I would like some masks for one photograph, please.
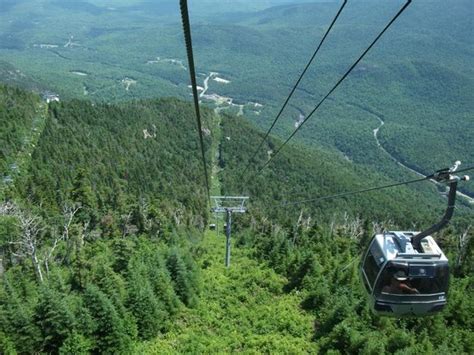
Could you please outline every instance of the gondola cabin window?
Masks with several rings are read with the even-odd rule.
[[[448,264],[428,265],[415,265],[400,266],[395,263],[390,263],[385,269],[380,276],[376,292],[381,290],[382,294],[415,295],[431,295],[441,293],[447,289],[449,276]]]
[[[375,282],[378,274],[383,263],[384,263],[385,259],[382,252],[376,243],[373,243],[367,254],[364,265],[364,270],[371,289],[372,289]]]

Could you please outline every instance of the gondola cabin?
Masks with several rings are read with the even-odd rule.
[[[370,304],[374,312],[379,314],[396,316],[413,315],[419,316],[432,314],[442,310],[446,303],[449,277],[448,260],[433,238],[429,236],[424,237],[418,250],[413,247],[412,239],[418,232],[404,232],[392,231],[374,236],[363,258],[361,268],[361,277],[370,299]]]

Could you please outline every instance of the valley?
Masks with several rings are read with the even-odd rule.
[[[310,353],[334,350],[370,353],[396,349],[423,351],[433,348],[443,351],[469,351],[470,312],[458,312],[458,305],[469,306],[470,299],[466,298],[471,264],[471,255],[455,267],[459,275],[453,278],[449,308],[431,321],[442,324],[455,316],[456,324],[448,326],[455,340],[445,342],[445,326],[439,334],[425,335],[432,323],[411,325],[410,320],[385,319],[371,314],[358,278],[357,261],[369,235],[382,225],[412,226],[405,216],[416,216],[417,222],[428,224],[434,215],[428,211],[416,210],[411,201],[438,209],[444,204],[434,188],[429,195],[401,187],[391,191],[360,196],[357,200],[338,200],[289,210],[277,205],[286,200],[295,185],[304,188],[309,195],[320,196],[377,182],[381,177],[364,171],[324,150],[290,148],[282,154],[283,160],[264,175],[245,182],[238,173],[252,152],[252,143],[262,134],[240,116],[218,115],[210,107],[202,109],[206,155],[212,171],[211,193],[228,195],[243,191],[252,197],[248,214],[234,217],[231,269],[223,266],[222,220],[216,219],[221,234],[207,230],[208,223],[214,220],[208,212],[195,126],[193,105],[177,99],[159,99],[113,105],[74,100],[49,103],[45,127],[34,150],[25,174],[7,193],[47,229],[48,235],[39,234],[36,229],[26,230],[34,237],[41,252],[33,265],[19,253],[24,250],[3,247],[0,310],[0,350],[30,352],[35,349],[70,353],[78,349],[84,352],[150,353],[200,351]],[[8,243],[22,240],[11,213],[23,214],[23,210],[4,202],[0,206],[0,237]],[[23,103],[37,100],[34,94],[5,89],[0,97],[7,103],[24,94]],[[459,205],[454,226],[462,231],[468,223],[470,211]],[[456,253],[456,233],[442,236],[448,253]],[[266,151],[256,157],[258,165],[267,159]],[[268,148],[282,143],[275,138],[268,140]],[[34,265],[44,272],[41,281],[34,271]],[[407,337],[401,346],[396,340],[401,336]],[[9,113],[22,112],[22,105]],[[27,287],[28,294],[20,294],[22,287]],[[15,321],[26,310],[21,323]],[[423,339],[421,345],[413,339]]]
[[[397,230],[426,230],[446,212],[446,189],[427,180],[406,186],[398,183],[420,178],[461,159],[462,168],[473,167],[474,54],[471,0],[415,1],[281,152],[282,143],[303,121],[404,2],[350,1],[269,137],[254,152],[342,2],[313,0],[202,0],[189,2],[201,119],[197,126],[178,1],[110,0],[3,0],[0,10],[0,354],[172,354],[176,353],[323,354],[474,354],[474,299],[468,296],[474,288],[474,184],[462,182],[451,224],[433,236],[449,261],[449,290],[445,309],[425,317],[387,317],[374,312],[360,274],[360,263],[374,234]],[[247,212],[232,214],[231,265],[225,268],[224,217],[211,212],[209,196],[249,196]],[[407,283],[417,276],[433,286],[439,275],[415,275],[412,261],[402,260]],[[409,299],[394,293],[388,296],[392,300]],[[372,187],[397,185],[381,190]]]
[[[385,149],[395,153],[404,165],[424,174],[458,160],[466,164],[474,160],[471,148],[473,132],[468,113],[473,110],[472,99],[467,94],[474,86],[473,71],[464,69],[472,56],[468,33],[469,25],[463,20],[462,4],[451,7],[448,17],[444,2],[434,1],[424,8],[417,4],[413,5],[400,26],[394,28],[373,55],[368,57],[335,95],[314,124],[308,123],[304,133],[294,138],[296,143],[339,151],[341,144],[327,143],[327,136],[340,135],[340,127],[351,127],[355,112],[342,112],[337,106],[347,102],[356,102],[373,111],[383,112],[387,122],[382,136]],[[127,9],[114,6],[84,12],[82,21],[78,23],[68,6],[46,5],[42,8],[30,8],[32,23],[14,37],[22,46],[0,50],[1,57],[64,98],[86,98],[98,102],[115,102],[143,98],[172,96],[188,99],[189,91],[184,49],[181,44],[181,30],[177,16],[157,24],[161,36],[154,36],[155,17],[162,7],[164,18],[174,11],[170,2],[153,9],[136,7],[133,13],[124,18]],[[220,111],[244,116],[262,130],[268,127],[335,9],[337,4],[302,4],[273,7],[269,0],[267,10],[256,9],[241,15],[232,12],[215,14],[220,7],[201,5],[194,18],[198,71],[206,74],[200,78],[204,92],[206,79],[211,88],[201,94],[203,102]],[[376,6],[368,13],[363,5],[351,4],[320,54],[275,130],[276,136],[283,138],[299,125],[304,114],[350,61],[382,24],[381,16],[390,15],[390,8]],[[342,155],[356,162],[353,151],[360,150],[362,155],[374,155],[369,149],[378,149],[353,145],[352,141],[368,139],[368,132],[349,128],[348,137],[341,135],[339,140],[347,139]],[[440,38],[439,47],[427,42],[417,47],[424,35],[415,27],[419,22],[430,35]],[[432,14],[444,24],[448,21],[454,25],[447,31],[442,31],[424,15],[424,11]],[[4,25],[0,30],[7,35],[15,13],[14,9],[1,14]],[[374,22],[370,27],[360,28],[349,14]],[[461,102],[457,110],[449,110],[444,97]],[[429,156],[418,152],[436,147],[441,153]],[[350,42],[343,34],[349,32],[357,33],[358,40]],[[458,57],[446,44],[459,33],[454,43]],[[371,168],[381,171],[386,167],[375,160]],[[432,126],[422,134],[418,134],[428,120]],[[447,128],[446,115],[455,123]],[[463,191],[468,194],[474,193],[470,186]],[[398,112],[400,105],[407,107],[403,113]],[[221,73],[213,80],[211,71]],[[393,170],[393,176],[406,169]],[[56,26],[45,26],[54,19]],[[450,15],[460,21],[448,20]],[[103,24],[98,27],[98,18]]]
[[[371,111],[366,110],[367,114],[377,119],[380,124],[377,128],[373,129],[373,135],[378,147],[391,159],[399,165],[405,169],[409,171],[415,175],[421,177],[427,177],[424,174],[406,165],[395,157],[395,156],[390,153],[384,148],[379,139],[379,133],[381,129],[385,124],[382,117]],[[470,204],[474,204],[474,198],[467,194],[457,191],[457,195],[467,200]],[[431,179],[430,181],[439,186],[442,186],[435,181]],[[446,192],[440,192],[444,195]]]
[[[248,110],[256,115],[260,115],[263,105],[255,102],[248,102],[245,104],[238,104],[234,103],[234,98],[222,96],[215,92],[208,94],[210,87],[209,80],[214,81],[214,86],[217,82],[217,86],[229,84],[230,81],[219,76],[219,73],[215,72],[211,72],[208,74],[201,74],[201,77],[205,77],[203,81],[203,87],[198,86],[199,96],[206,103],[215,106],[214,110],[216,114],[219,114],[225,110],[229,110],[236,109],[236,116],[244,116],[244,109]],[[213,91],[217,91],[215,88]]]

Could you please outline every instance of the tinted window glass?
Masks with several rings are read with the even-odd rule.
[[[449,272],[447,264],[429,265],[410,265],[402,266],[398,264],[389,263],[381,275],[376,291],[389,294],[433,294],[447,291]]]
[[[446,292],[448,287],[449,272],[448,265],[444,264],[431,267],[432,268],[426,272],[430,272],[432,276],[421,275],[416,277],[410,277],[410,281],[413,287],[419,290],[420,294],[432,294],[437,293]],[[410,275],[412,270],[410,266]]]
[[[380,269],[380,266],[384,261],[383,255],[374,243],[368,253],[364,265],[364,270],[370,283],[370,286],[373,288],[375,281]]]

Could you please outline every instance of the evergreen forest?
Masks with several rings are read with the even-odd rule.
[[[446,186],[425,179],[406,185],[398,184],[462,161],[461,169],[473,166],[473,48],[472,5],[469,0],[416,1],[381,42],[290,144],[279,150],[287,136],[298,126],[326,91],[402,2],[350,1],[316,64],[308,73],[275,130],[253,154],[292,85],[341,2],[305,0],[226,1],[208,0],[190,2],[202,126],[198,132],[194,105],[190,102],[189,75],[177,1],[105,0],[58,1],[1,0],[0,11],[0,354],[401,354],[474,354],[474,211],[472,182],[460,181],[454,216],[448,226],[433,236],[449,260],[449,290],[443,311],[424,317],[387,317],[373,313],[360,274],[361,260],[374,234],[386,231],[421,231],[439,221],[447,207]],[[230,267],[224,265],[226,249],[226,217],[211,210],[215,202],[210,196],[249,196],[245,213],[232,213]],[[325,198],[384,185],[394,187],[335,198]]]

